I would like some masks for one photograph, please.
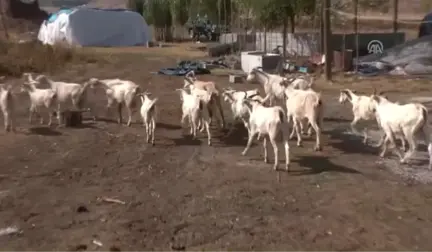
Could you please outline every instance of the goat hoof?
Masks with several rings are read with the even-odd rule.
[[[155,142],[152,142],[152,146],[155,146]]]
[[[273,170],[276,171],[278,170],[278,166],[273,166]]]
[[[269,163],[269,161],[266,157],[264,160],[265,163]]]
[[[300,142],[298,142],[297,145],[298,147],[302,147],[302,143]]]
[[[316,151],[322,151],[322,147],[321,146],[317,146],[313,149]]]
[[[288,173],[290,170],[288,163],[285,167],[285,169]]]
[[[246,154],[246,152],[244,151],[240,154],[243,156],[247,155]]]

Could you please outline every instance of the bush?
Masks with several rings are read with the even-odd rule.
[[[51,73],[66,67],[71,63],[78,64],[95,63],[100,60],[95,54],[91,54],[80,49],[58,45],[52,46],[43,44],[39,42],[16,43],[10,42],[0,41],[0,76],[11,76],[20,77],[24,72],[45,73]]]

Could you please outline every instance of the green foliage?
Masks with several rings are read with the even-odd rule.
[[[143,15],[148,24],[153,25],[158,28],[160,28],[171,27],[172,23],[172,18],[170,6],[170,0],[147,0],[145,4],[144,5]]]
[[[143,15],[144,7],[144,0],[128,0],[127,4],[127,8],[130,10],[134,11],[140,14],[141,15]]]
[[[172,19],[172,23],[174,24],[178,24],[183,25],[188,21],[189,17],[189,9],[191,1],[192,0],[171,0],[170,2],[169,0],[170,7],[170,11]]]
[[[270,29],[275,28],[281,26],[288,20],[293,20],[296,16],[304,14],[311,15],[315,10],[316,0],[272,0],[262,1],[240,0],[244,2],[249,1],[256,16],[257,20],[265,26]]]

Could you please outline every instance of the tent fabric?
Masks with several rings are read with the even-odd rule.
[[[432,13],[428,13],[423,19],[419,27],[419,32],[418,36],[419,38],[424,36],[431,35],[432,35]]]
[[[150,30],[142,16],[135,12],[124,10],[109,11],[105,10],[88,8],[74,8],[69,11],[65,10],[56,13],[55,20],[45,20],[42,24],[39,31],[38,38],[42,43],[52,45],[59,42],[65,42],[70,45],[83,46],[113,47],[126,46],[148,45],[149,40],[151,39]]]
[[[51,23],[55,21],[56,19],[57,21],[58,16],[63,13],[68,14],[74,11],[72,10],[74,9],[63,9],[59,11],[50,15],[47,20],[48,23]]]

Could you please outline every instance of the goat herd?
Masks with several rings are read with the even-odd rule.
[[[308,75],[290,78],[267,73],[260,68],[254,68],[248,73],[247,82],[257,81],[262,84],[266,95],[263,99],[260,95],[258,89],[243,91],[237,91],[231,88],[220,90],[215,82],[199,81],[192,70],[184,77],[184,87],[175,91],[179,91],[182,104],[182,126],[188,120],[191,135],[195,138],[198,132],[206,131],[208,144],[212,144],[210,125],[217,109],[217,118],[223,129],[226,125],[221,103],[222,97],[230,106],[234,120],[241,120],[248,131],[248,141],[242,155],[246,155],[255,137],[259,140],[263,136],[264,161],[268,163],[267,146],[267,137],[274,149],[274,170],[278,168],[278,146],[276,141],[277,135],[282,134],[286,160],[285,167],[289,171],[289,148],[288,139],[297,136],[297,146],[301,146],[306,122],[309,136],[315,131],[316,138],[315,151],[321,150],[321,135],[323,122],[324,104],[321,94],[313,90],[314,78]],[[41,74],[34,79],[31,73],[24,73],[20,92],[28,92],[30,99],[29,120],[31,124],[33,115],[38,114],[42,123],[44,122],[39,110],[46,110],[49,115],[48,125],[52,125],[52,118],[56,113],[58,124],[62,123],[61,112],[66,102],[71,101],[75,109],[79,110],[83,107],[84,95],[88,87],[92,89],[99,86],[104,88],[108,102],[107,109],[116,103],[118,111],[118,123],[122,123],[121,109],[125,105],[128,115],[127,127],[131,125],[132,109],[135,97],[140,95],[142,103],[140,112],[146,131],[147,143],[155,144],[156,115],[157,117],[156,105],[158,98],[150,98],[151,93],[141,92],[138,85],[131,81],[118,79],[108,79],[100,80],[93,77],[82,85],[52,80]],[[432,145],[429,134],[428,117],[428,110],[424,105],[417,103],[401,104],[389,101],[385,95],[375,93],[369,96],[357,95],[353,90],[345,89],[340,92],[339,103],[351,102],[354,118],[350,127],[357,133],[356,125],[359,120],[375,120],[384,133],[377,146],[382,147],[381,158],[385,155],[390,146],[396,150],[401,163],[406,163],[415,152],[419,135],[423,137],[428,146],[429,162],[429,169],[432,169]],[[0,105],[4,118],[5,131],[15,131],[14,122],[14,97],[9,86],[0,84]],[[285,102],[286,110],[279,106],[272,106],[276,99]],[[400,149],[396,147],[395,138],[400,138],[403,152],[408,149],[404,156]],[[292,119],[293,123],[292,133],[288,135],[289,124]],[[368,137],[365,128],[363,132],[365,145]],[[41,88],[40,85],[48,85],[50,88]],[[96,120],[94,113],[92,118]],[[265,105],[268,100],[269,106]]]

